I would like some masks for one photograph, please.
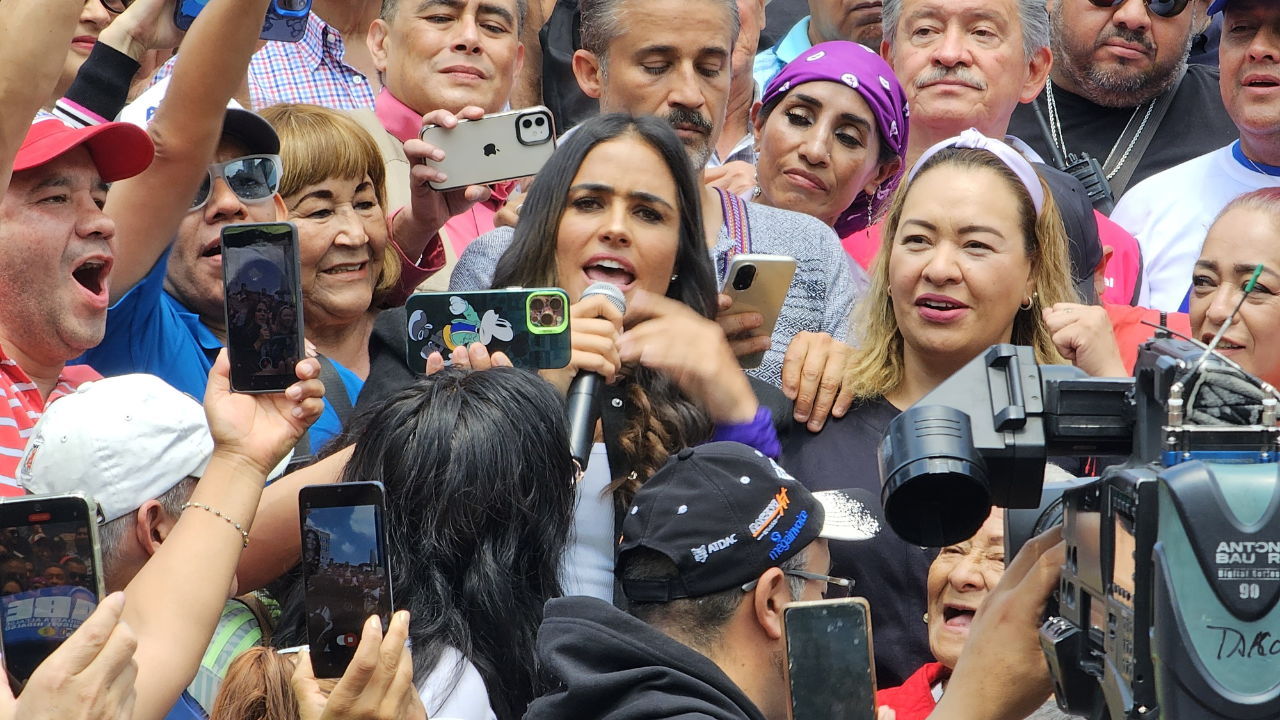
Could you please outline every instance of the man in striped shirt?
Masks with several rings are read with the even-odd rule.
[[[115,223],[102,211],[108,183],[137,175],[150,164],[155,150],[145,131],[124,123],[108,123],[86,128],[73,128],[56,119],[39,118],[30,128],[14,162],[12,178],[0,204],[0,401],[0,495],[22,494],[15,479],[18,463],[32,429],[49,403],[98,375],[88,367],[66,367],[67,362],[100,342],[104,334],[109,291],[109,273],[114,260]]]

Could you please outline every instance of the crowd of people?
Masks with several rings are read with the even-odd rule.
[[[926,549],[899,539],[882,516],[877,450],[890,422],[995,343],[1029,345],[1041,364],[1072,364],[1092,377],[1124,377],[1159,326],[1203,344],[1221,334],[1218,350],[1263,381],[1280,385],[1280,4],[1244,0],[311,0],[300,42],[259,41],[267,12],[302,10],[280,0],[209,0],[185,33],[174,26],[176,0],[0,0],[0,396],[0,497],[84,492],[98,504],[96,540],[74,527],[40,522],[0,534],[0,608],[27,592],[107,592],[74,633],[0,692],[0,718],[287,720],[299,719],[788,718],[782,608],[850,588],[870,603],[881,720],[1058,718],[1036,630],[1065,554],[1056,530],[1005,558],[1000,508],[970,540]],[[394,615],[369,617],[342,679],[316,679],[306,645],[319,620],[307,609],[303,562],[318,562],[319,535],[300,532],[298,494],[305,485],[381,482]],[[511,288],[561,287],[569,297],[571,358],[564,368],[524,371],[480,342],[428,358],[425,376],[409,369],[406,303],[413,293]],[[558,147],[536,176],[442,191],[446,152],[419,134],[538,104],[553,112]],[[236,224],[286,221],[296,226],[301,303],[282,288],[223,278],[222,231]],[[748,253],[794,258],[795,273],[772,328],[722,292],[734,258]],[[573,460],[565,396],[586,373],[603,379],[589,464]],[[362,594],[361,618],[383,599],[368,567],[344,563],[325,595]],[[285,392],[233,393],[233,362],[297,376]],[[1050,472],[1094,475],[1105,458],[1066,457]],[[622,291],[625,310],[586,288],[601,281]]]

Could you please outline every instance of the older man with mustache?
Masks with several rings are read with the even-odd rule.
[[[1035,98],[1046,82],[1052,62],[1049,47],[1049,19],[1043,0],[885,0],[883,12],[884,39],[880,53],[889,62],[907,92],[911,113],[907,168],[929,147],[972,127],[990,137],[1003,138],[1035,164],[1044,160],[1020,138],[1009,135],[1010,120],[1018,106]],[[1135,239],[1103,216],[1085,211],[1078,219],[1079,228],[1067,223],[1074,245],[1088,245],[1089,226],[1096,224],[1103,245],[1112,251],[1105,266],[1107,302],[1129,304],[1137,287],[1141,262]],[[1036,170],[1045,178],[1062,208],[1078,206],[1070,196],[1085,192],[1075,179],[1041,163]],[[845,248],[864,268],[870,265],[880,244],[878,225],[844,239]],[[1073,268],[1085,298],[1093,295],[1092,268]]]

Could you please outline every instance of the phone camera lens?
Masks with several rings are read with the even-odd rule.
[[[754,280],[756,273],[756,269],[754,265],[745,265],[738,270],[733,279],[732,286],[735,290],[741,291],[750,288]]]
[[[555,315],[550,312],[544,312],[539,319],[539,324],[543,327],[554,327],[556,323]]]
[[[561,298],[557,297],[550,298],[549,304],[553,312],[562,310],[563,306],[563,302]]]
[[[540,116],[540,117],[536,118],[535,122],[536,126],[541,127],[545,126],[545,120],[544,118]]]
[[[532,121],[528,119],[524,119],[526,120],[523,120],[522,125],[525,129],[530,129],[532,126]]]

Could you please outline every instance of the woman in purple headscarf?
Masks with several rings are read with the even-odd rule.
[[[754,136],[758,154],[756,185],[753,195],[756,202],[813,215],[834,228],[842,239],[869,226],[892,194],[901,176],[908,134],[908,111],[906,95],[889,65],[870,49],[851,42],[837,41],[816,45],[783,68],[769,83],[753,113]]]

